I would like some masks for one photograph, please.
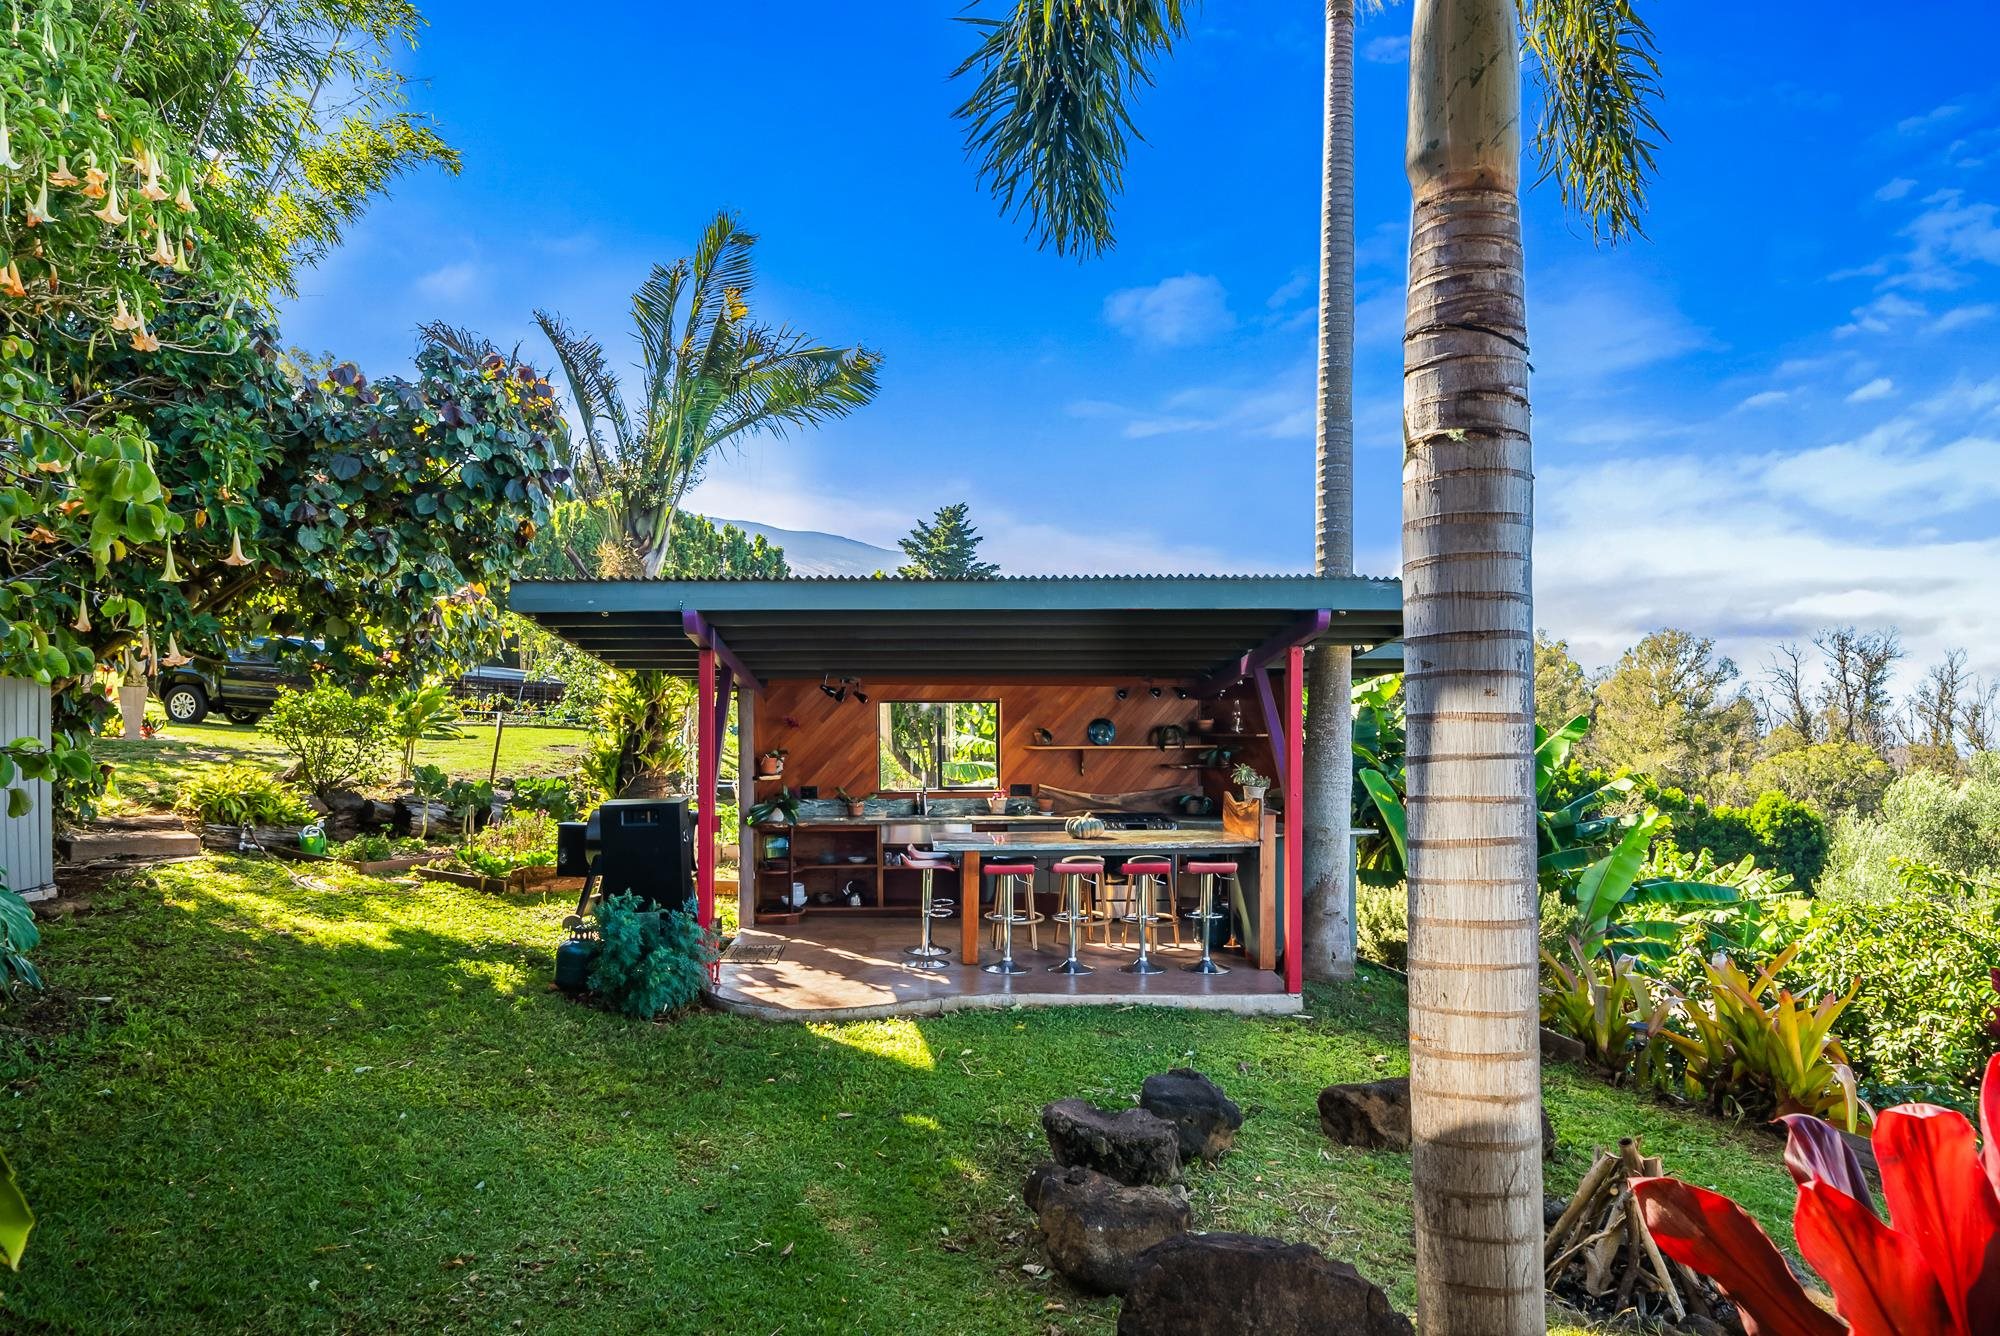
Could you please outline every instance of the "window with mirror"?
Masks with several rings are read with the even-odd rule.
[[[879,787],[884,790],[949,789],[993,790],[999,786],[999,703],[995,701],[885,701],[879,703]]]

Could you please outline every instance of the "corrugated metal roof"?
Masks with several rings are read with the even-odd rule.
[[[759,678],[817,677],[823,674],[934,679],[1018,676],[1083,679],[1126,676],[1190,679],[1228,671],[1237,660],[1288,636],[1359,645],[1377,645],[1401,633],[1401,591],[1397,580],[1286,575],[1013,576],[976,581],[830,576],[776,580],[538,581],[516,583],[510,599],[516,610],[616,666],[692,674],[698,658],[686,618],[694,614]],[[1314,613],[1325,610],[1329,626],[1315,635]]]

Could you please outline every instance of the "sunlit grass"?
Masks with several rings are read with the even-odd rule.
[[[398,886],[345,872],[214,857],[101,893],[94,913],[50,924],[40,960],[60,996],[36,1027],[0,1031],[0,1136],[42,1218],[22,1273],[0,1282],[0,1329],[105,1332],[287,1330],[772,1331],[1107,1332],[1116,1308],[1020,1268],[1040,1259],[1018,1190],[1043,1151],[1038,1108],[1071,1094],[1124,1105],[1147,1073],[1186,1063],[1214,1075],[1247,1110],[1235,1155],[1189,1174],[1196,1225],[1303,1238],[1360,1267],[1407,1309],[1414,1303],[1408,1156],[1331,1148],[1318,1131],[1314,1099],[1321,1085],[1405,1071],[1401,985],[1385,974],[1308,995],[1310,1020],[1109,1007],[978,1013],[825,1026],[774,1026],[706,1012],[664,1025],[637,1024],[573,1003],[548,987],[564,898],[524,903],[442,885]],[[1589,1147],[1637,1130],[1670,1167],[1742,1199],[1782,1239],[1791,1196],[1774,1140],[1650,1103],[1575,1073],[1551,1072],[1548,1099],[1564,1145],[1549,1173],[1551,1191],[1568,1191],[1588,1165]]]

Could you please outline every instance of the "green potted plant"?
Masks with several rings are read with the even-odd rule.
[[[782,776],[786,758],[788,753],[785,749],[779,748],[760,753],[757,760],[757,773],[759,778],[774,778]]]
[[[849,793],[843,786],[836,790],[836,796],[846,804],[847,814],[850,818],[859,818],[865,815],[865,807],[866,795],[857,796]]]
[[[799,801],[786,786],[780,789],[777,794],[755,805],[746,813],[745,820],[747,825],[758,826],[773,824],[796,825],[799,813]]]
[[[1232,772],[1232,780],[1239,786],[1246,801],[1262,801],[1268,789],[1269,780],[1264,776],[1246,763],[1237,763]]]

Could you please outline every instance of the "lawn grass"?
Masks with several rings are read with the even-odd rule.
[[[1309,993],[1310,1018],[1257,1019],[1146,1008],[1058,1008],[808,1027],[698,1013],[671,1024],[637,1024],[573,1003],[547,987],[561,899],[526,904],[435,884],[409,887],[317,865],[303,883],[279,865],[217,856],[105,889],[89,914],[49,924],[39,961],[55,992],[0,1031],[0,1137],[41,1217],[22,1273],[0,1280],[0,1328],[57,1331],[515,1330],[557,1332],[1111,1332],[1116,1308],[1021,1267],[1040,1260],[1018,1185],[1043,1152],[1038,1107],[1064,1095],[1125,1104],[1148,1072],[1192,1064],[1220,1080],[1248,1113],[1234,1155],[1189,1177],[1197,1227],[1275,1233],[1320,1244],[1413,1305],[1408,1156],[1331,1148],[1318,1131],[1314,1099],[1322,1084],[1404,1072],[1400,982],[1373,970],[1352,986]],[[1645,1101],[1574,1072],[1551,1070],[1546,1093],[1562,1143],[1549,1188],[1567,1193],[1587,1166],[1590,1146],[1637,1132],[1683,1176],[1730,1191],[1786,1242],[1791,1192],[1773,1139]]]
[[[223,722],[219,717],[194,725],[174,725],[150,740],[96,739],[92,753],[115,766],[107,811],[171,805],[178,785],[192,771],[214,763],[247,762],[275,770],[286,768],[290,759],[268,733],[256,727]],[[573,768],[589,737],[585,730],[510,724],[501,736],[498,772],[500,777],[564,774]],[[458,738],[421,740],[416,753],[417,764],[441,765],[453,778],[485,779],[493,762],[494,727],[487,724],[464,724]]]

